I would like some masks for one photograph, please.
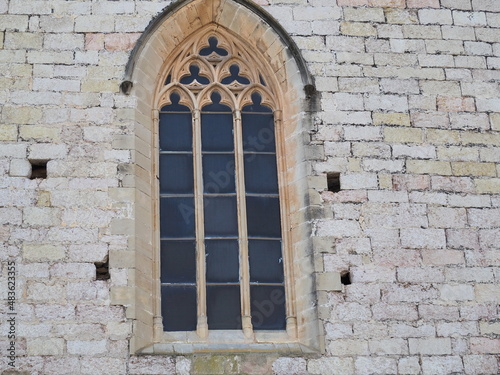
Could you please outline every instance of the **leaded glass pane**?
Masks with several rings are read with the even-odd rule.
[[[165,331],[192,331],[196,330],[197,318],[196,286],[179,286],[163,285],[161,289],[162,293],[161,303],[163,320],[163,326]]]
[[[252,325],[254,330],[284,330],[286,327],[286,318],[285,295],[284,287],[279,285],[264,286],[256,285],[250,285]]]
[[[207,306],[208,328],[216,330],[231,329],[241,329],[240,289],[240,285],[207,285]]]

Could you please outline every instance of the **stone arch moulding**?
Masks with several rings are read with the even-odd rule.
[[[241,352],[252,351],[294,353],[316,353],[323,347],[322,338],[316,307],[315,284],[311,251],[312,245],[309,221],[308,177],[309,165],[305,156],[305,147],[308,137],[308,95],[314,92],[313,81],[296,45],[272,17],[249,1],[237,0],[182,0],[171,5],[150,24],[130,57],[122,89],[136,98],[135,117],[134,177],[135,183],[135,227],[129,249],[136,257],[129,273],[134,277],[129,283],[131,297],[127,307],[127,317],[134,321],[130,349],[132,353],[153,354],[183,354],[212,351],[223,352]],[[215,334],[201,341],[188,331],[183,338],[163,332],[160,306],[157,166],[158,162],[157,137],[160,93],[165,81],[166,71],[193,40],[210,32],[219,33],[229,40],[233,39],[253,56],[280,105],[280,117],[275,126],[280,150],[278,155],[286,216],[284,223],[289,241],[286,251],[288,255],[289,295],[293,304],[295,326],[283,334],[273,335],[263,339],[232,339]]]

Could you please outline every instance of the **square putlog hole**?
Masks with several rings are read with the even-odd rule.
[[[352,281],[351,280],[351,275],[349,271],[347,271],[341,274],[341,284],[346,285],[351,285]]]
[[[31,167],[32,169],[30,179],[46,179],[47,177],[47,165],[48,161],[46,160],[30,160]]]
[[[109,261],[107,260],[104,262],[98,262],[94,263],[96,268],[96,280],[108,280],[110,279],[109,266]]]
[[[333,192],[338,192],[341,190],[340,181],[340,173],[334,172],[330,172],[332,173],[327,173],[327,185],[328,191]]]

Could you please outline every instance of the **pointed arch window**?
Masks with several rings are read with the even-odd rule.
[[[284,223],[286,212],[282,201],[283,171],[278,167],[277,129],[281,120],[280,104],[271,86],[267,84],[263,67],[230,39],[211,31],[183,50],[165,70],[158,96],[159,191],[161,308],[163,327],[166,332],[195,331],[199,337],[207,337],[209,331],[241,330],[248,339],[257,331],[295,331],[295,316],[291,293],[289,263],[285,250],[288,242]]]

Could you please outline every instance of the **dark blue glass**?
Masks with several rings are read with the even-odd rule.
[[[196,283],[196,256],[195,241],[193,240],[182,241],[162,240],[161,243],[161,283]]]
[[[253,93],[251,96],[253,103],[250,105],[243,107],[243,112],[267,113],[272,113],[272,109],[268,107],[261,104],[262,98],[260,94],[258,93]]]
[[[230,68],[230,73],[231,75],[222,79],[221,83],[227,85],[225,84],[230,84],[235,81],[241,84],[249,84],[250,82],[247,78],[239,75],[240,69],[238,65],[231,65]]]
[[[285,295],[284,287],[279,285],[265,286],[250,285],[251,308],[252,324],[254,330],[284,330],[286,327],[286,318]]]
[[[219,286],[207,285],[207,308],[208,328],[213,330],[236,329],[241,329],[241,314],[240,289],[239,285],[225,285]]]
[[[242,124],[243,146],[245,152],[275,152],[276,147],[275,145],[274,118],[272,114],[264,114],[242,113]]]
[[[195,238],[195,222],[194,197],[160,197],[160,236],[163,238]]]
[[[163,285],[161,288],[162,292],[161,302],[164,331],[192,331],[196,330],[197,320],[197,311],[196,288],[195,286],[167,286]]]
[[[236,196],[218,196],[214,197],[204,196],[204,203],[205,229],[205,234],[208,238],[209,236],[219,237],[238,236],[237,213]]]
[[[214,283],[239,282],[239,255],[238,240],[206,240],[205,243],[206,265],[206,281],[209,283]]]
[[[280,214],[279,197],[246,196],[247,215],[248,235],[251,237],[258,237],[281,238],[281,229]]]
[[[160,163],[160,194],[192,194],[194,181],[193,172],[193,159],[192,154],[162,154],[159,159]]]
[[[160,151],[192,151],[192,118],[191,113],[160,113],[159,135]]]
[[[192,111],[188,107],[181,104],[180,103],[180,95],[175,92],[170,95],[170,98],[171,104],[163,106],[160,111],[163,112],[190,112]]]
[[[202,123],[202,151],[231,152],[234,150],[233,130],[233,118],[232,114],[210,114],[202,113],[201,117]]]
[[[283,272],[283,264],[281,240],[254,240],[250,239],[249,244],[250,282],[271,283],[282,283],[284,279]]]
[[[208,56],[214,52],[220,56],[226,56],[229,54],[228,53],[225,49],[221,48],[218,47],[218,41],[216,37],[210,37],[208,40],[209,44],[209,47],[204,48],[200,50],[199,54],[202,56]]]
[[[247,193],[278,194],[278,186],[277,171],[276,158],[274,154],[246,154],[244,158],[245,187]]]
[[[195,65],[191,65],[189,68],[191,75],[181,78],[180,83],[183,84],[190,84],[194,82],[195,80],[199,83],[205,85],[209,83],[209,79],[205,77],[199,75],[200,69],[199,67]]]
[[[221,112],[232,113],[232,109],[229,107],[221,103],[221,96],[219,92],[215,91],[211,94],[210,100],[211,98],[212,104],[207,105],[202,108],[202,112]]]
[[[203,176],[204,192],[209,194],[230,193],[235,193],[235,169],[234,154],[205,154],[203,157]]]

